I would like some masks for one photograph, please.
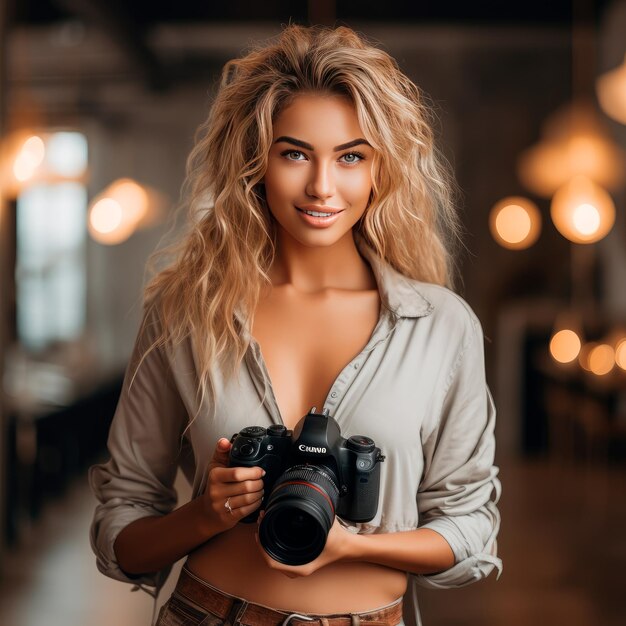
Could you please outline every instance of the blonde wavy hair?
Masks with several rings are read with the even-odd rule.
[[[188,234],[176,245],[165,252],[174,258],[146,287],[145,304],[159,318],[159,334],[152,346],[178,343],[187,337],[193,342],[199,373],[200,406],[207,393],[214,393],[211,369],[218,364],[227,377],[236,374],[248,347],[251,323],[262,289],[269,284],[268,271],[275,257],[275,226],[265,200],[262,182],[272,139],[272,122],[298,94],[315,92],[345,96],[353,103],[364,135],[374,149],[372,198],[366,213],[355,228],[378,255],[407,277],[452,287],[453,279],[452,245],[460,239],[449,170],[434,145],[432,109],[416,85],[402,73],[392,57],[349,28],[288,25],[275,40],[225,64],[220,86],[207,120],[199,128],[194,147],[188,159],[183,198],[190,214]]]

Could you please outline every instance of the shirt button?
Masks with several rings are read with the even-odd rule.
[[[359,367],[359,363],[355,363],[354,365],[354,369],[358,369]]]
[[[334,391],[330,394],[332,398],[336,398],[338,394],[336,393],[338,392]]]

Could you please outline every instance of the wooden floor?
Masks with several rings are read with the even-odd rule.
[[[563,466],[540,461],[501,465],[503,493],[499,507],[503,518],[499,538],[499,552],[505,566],[498,582],[492,574],[486,581],[451,591],[426,591],[422,598],[422,610],[425,626],[547,626],[623,626],[626,622],[626,471],[624,465],[614,468]]]
[[[502,521],[499,544],[505,570],[497,582],[494,577],[462,589],[442,591],[424,591],[422,595],[422,615],[425,626],[544,626],[623,626],[626,622],[626,473],[624,466],[611,468],[566,466],[543,461],[499,463],[503,488],[501,503]],[[94,504],[85,481],[77,481],[62,500],[48,505],[41,519],[24,532],[21,546],[7,555],[0,587],[0,625],[8,626],[148,626],[152,613],[152,599],[142,592],[130,593],[130,586],[106,578],[98,573],[88,542],[88,528]]]

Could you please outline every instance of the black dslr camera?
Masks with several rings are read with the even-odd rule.
[[[320,415],[314,406],[298,423],[293,432],[282,425],[272,425],[267,428],[255,426],[245,428],[231,438],[230,466],[261,467],[267,472],[263,478],[265,494],[261,508],[265,510],[259,529],[259,539],[266,552],[277,561],[290,565],[300,565],[312,561],[323,551],[329,531],[336,515],[351,522],[368,522],[375,516],[378,506],[380,475],[380,463],[385,458],[372,439],[359,435],[344,439],[341,435],[339,426],[326,409]],[[257,511],[241,521],[254,522],[259,515]]]

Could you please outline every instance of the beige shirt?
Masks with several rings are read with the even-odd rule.
[[[411,575],[404,621],[420,624],[415,585],[441,589],[466,585],[487,576],[495,567],[501,572],[502,564],[495,554],[500,518],[496,505],[501,493],[497,467],[493,465],[495,409],[485,378],[483,339],[480,323],[466,302],[448,289],[403,277],[359,240],[359,249],[374,271],[382,303],[379,320],[368,343],[343,369],[329,391],[324,406],[339,423],[343,438],[356,434],[371,436],[387,457],[382,465],[379,505],[375,518],[367,524],[343,523],[356,533],[384,533],[428,527],[447,539],[455,555],[455,565],[447,571],[431,575]],[[227,381],[216,371],[216,399],[198,403],[198,378],[193,347],[188,339],[174,348],[152,351],[141,364],[130,386],[138,359],[155,336],[158,320],[152,318],[138,337],[109,435],[110,461],[90,468],[90,484],[99,501],[91,529],[91,542],[101,572],[118,580],[160,587],[170,570],[134,578],[127,577],[116,562],[113,545],[121,528],[141,517],[167,514],[178,502],[173,484],[179,465],[192,485],[194,498],[203,492],[209,462],[218,438],[231,436],[248,425],[268,426],[282,421],[259,346],[252,338],[237,379]]]

